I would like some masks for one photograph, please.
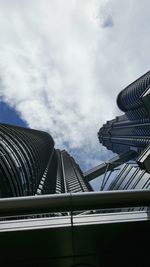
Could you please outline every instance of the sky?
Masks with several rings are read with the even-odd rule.
[[[138,1],[134,0],[48,0],[0,0],[0,121],[46,131],[54,137],[56,148],[65,149],[73,155],[84,171],[112,157],[112,153],[99,144],[97,136],[98,130],[105,122],[121,114],[116,104],[117,94],[126,86],[149,70],[150,58],[149,54],[150,40],[150,20],[149,16],[150,4],[149,0]]]

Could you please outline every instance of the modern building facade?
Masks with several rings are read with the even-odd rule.
[[[149,72],[120,93],[118,97],[118,104],[125,114],[105,124],[99,131],[99,141],[118,155],[84,173],[67,151],[55,149],[52,137],[47,133],[40,131],[3,124],[0,125],[0,243],[1,258],[0,265],[5,267],[10,266],[68,267],[131,266],[149,266],[149,248],[147,244],[150,238],[150,214],[149,210],[150,202],[150,167],[149,156],[150,152],[149,137],[149,88]],[[93,192],[89,182],[99,176],[102,181],[99,192]]]
[[[150,100],[149,102],[150,96],[150,71],[149,71],[134,82],[132,83],[119,93],[117,100],[118,107],[125,113],[121,116],[119,116],[103,125],[103,127],[99,129],[98,136],[99,140],[102,144],[115,153],[119,154],[132,149],[136,150],[139,155],[143,150],[145,148],[150,144]]]
[[[131,151],[135,151],[136,155],[135,166],[131,165],[131,163],[125,163],[126,161],[121,162],[126,164],[123,164],[119,172],[112,179],[110,175],[108,179],[106,179],[102,190],[121,190],[144,189],[149,189],[150,187],[150,130],[150,101],[149,103],[150,95],[150,72],[148,72],[142,76],[119,93],[117,98],[117,102],[118,106],[124,113],[123,115],[119,116],[103,125],[98,132],[98,136],[100,143],[115,153],[119,154]]]
[[[54,147],[54,142],[52,138],[48,133],[40,131],[18,127],[9,125],[1,124],[0,129],[0,197],[13,197],[33,195],[61,193],[86,191],[90,191],[92,190],[89,184],[85,181],[79,166],[76,163],[72,157],[65,151],[56,150]]]

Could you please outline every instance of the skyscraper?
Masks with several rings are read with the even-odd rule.
[[[138,79],[132,83],[119,93],[117,100],[118,107],[125,113],[123,115],[119,116],[103,125],[100,129],[98,133],[99,140],[102,144],[115,153],[122,153],[131,149],[135,149],[139,155],[143,150],[145,148],[150,144],[150,100],[149,102],[150,96],[150,71],[149,71]]]
[[[148,242],[150,237],[150,224],[149,215],[150,195],[148,190],[140,190],[150,188],[149,147],[143,150],[149,143],[149,114],[148,110],[149,100],[149,89],[142,96],[145,102],[141,105],[140,100],[134,108],[129,106],[124,115],[108,122],[99,130],[99,141],[119,155],[83,173],[79,166],[67,151],[55,149],[53,138],[47,133],[40,131],[3,124],[0,125],[0,241],[0,266],[33,266],[46,267],[50,266],[60,267],[103,266],[107,267],[111,265],[118,266],[122,265],[117,256],[125,252],[128,257],[123,258],[124,265],[129,266],[128,258],[130,258],[130,266],[143,266],[143,259],[149,264],[148,252],[149,248],[144,240]],[[119,95],[118,102],[122,109],[126,109],[124,105],[130,101],[130,95],[138,94],[133,83],[128,89],[130,93],[127,99],[125,91]],[[89,182],[99,176],[102,181],[100,188],[101,192],[93,192]],[[149,77],[143,85],[144,78],[140,78],[138,83],[141,88],[148,88]],[[136,247],[137,257],[132,251]]]
[[[47,133],[40,131],[13,126],[10,125],[0,124],[0,176],[0,197],[11,197],[32,195],[49,194],[71,192],[90,191],[92,190],[89,184],[85,181],[79,166],[76,163],[72,157],[65,151],[56,150],[54,147],[54,142],[51,136]]]
[[[123,165],[119,173],[111,180],[111,178],[105,180],[104,190],[119,190],[150,188],[150,167],[149,169],[150,161],[150,104],[149,100],[150,96],[150,71],[132,83],[119,93],[117,100],[118,107],[124,112],[124,114],[110,121],[107,121],[99,131],[98,134],[99,141],[110,150],[111,150],[115,153],[119,154],[134,150],[137,154],[136,159],[134,166],[129,162]]]

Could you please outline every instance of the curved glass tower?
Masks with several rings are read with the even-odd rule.
[[[119,93],[117,100],[118,107],[125,113],[121,116],[119,116],[114,119],[110,121],[107,121],[99,131],[98,134],[99,141],[110,150],[120,155],[127,152],[132,151],[136,151],[136,157],[135,166],[130,164],[130,162],[123,165],[118,173],[112,178],[105,179],[105,183],[102,189],[105,190],[113,190],[144,189],[142,188],[149,189],[150,187],[150,121],[150,71],[132,83]]]
[[[98,133],[99,140],[102,144],[115,153],[119,154],[132,149],[136,150],[140,154],[150,143],[150,84],[150,71],[149,71],[138,79],[132,83],[119,93],[117,100],[118,107],[123,111],[124,111],[124,115],[117,117],[103,125],[100,129]]]
[[[68,192],[73,192],[88,191],[92,190],[89,184],[84,179],[81,170],[72,157],[65,151],[55,150],[54,146],[54,142],[51,136],[46,132],[29,129],[4,124],[0,124],[0,197],[25,196],[39,194],[48,194]]]
[[[64,150],[55,149],[53,139],[48,133],[4,124],[0,124],[0,236],[1,266],[33,266],[78,267],[85,266],[89,267],[110,266],[119,266],[123,263],[127,266],[149,266],[149,248],[147,244],[150,238],[150,196],[149,192],[150,186],[150,145],[150,137],[149,94],[150,73],[149,72],[123,90],[119,95],[117,100],[119,107],[126,113],[104,124],[98,133],[100,142],[118,155],[84,173],[72,157]],[[89,182],[99,176],[98,189],[102,192],[92,192]]]

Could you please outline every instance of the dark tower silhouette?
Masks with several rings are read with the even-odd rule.
[[[101,143],[119,155],[83,173],[78,165],[68,153],[54,148],[54,141],[48,133],[14,126],[1,124],[0,130],[0,236],[1,266],[37,266],[41,267],[53,266],[57,267],[102,266],[120,266],[123,262],[125,266],[149,266],[149,248],[147,244],[150,238],[150,214],[149,210],[150,198],[149,190],[150,186],[150,147],[149,91],[150,73],[148,72],[121,92],[118,97],[118,105],[126,113],[105,124],[99,131],[99,139]],[[87,192],[92,190],[89,182],[99,176],[101,192]],[[120,189],[125,191],[115,191]]]
[[[0,151],[0,197],[25,196],[39,194],[49,194],[69,192],[76,192],[92,190],[89,184],[84,179],[79,166],[75,162],[73,158],[65,151],[55,150],[54,146],[54,142],[51,136],[45,132],[8,125],[2,124],[0,126],[0,140],[1,138]]]
[[[124,115],[117,117],[103,125],[100,129],[98,133],[99,140],[102,144],[115,153],[119,154],[132,149],[137,151],[139,155],[150,143],[150,88],[150,71],[149,71],[134,82],[132,83],[119,93],[117,100],[118,107],[125,113]]]
[[[149,190],[150,186],[150,130],[150,71],[132,83],[119,93],[117,100],[118,107],[125,113],[121,116],[119,116],[103,125],[103,127],[99,129],[98,135],[99,141],[110,150],[111,150],[115,153],[120,154],[134,150],[136,153],[136,166],[131,165],[130,162],[123,165],[120,171],[112,179],[110,177],[104,181],[102,190],[115,190],[140,189],[144,188]]]

